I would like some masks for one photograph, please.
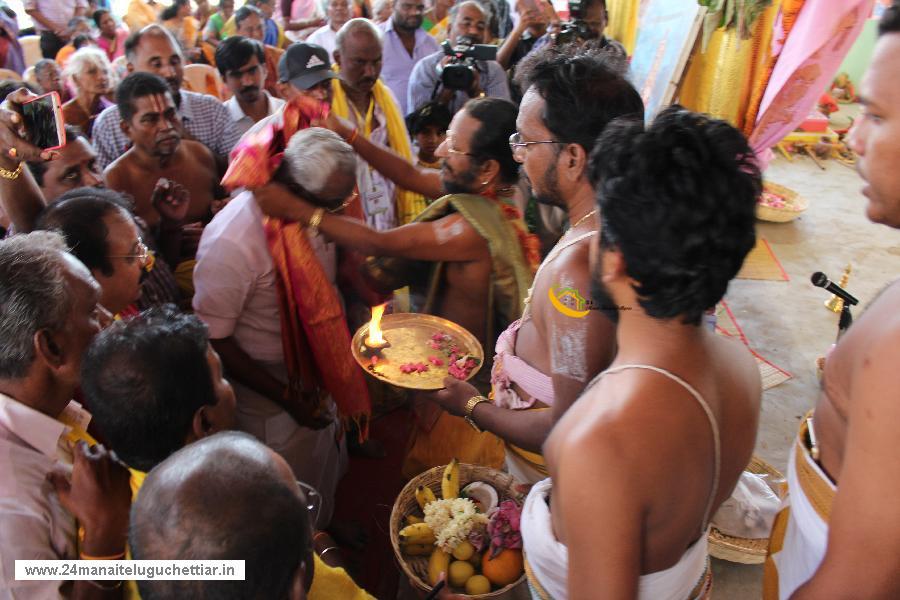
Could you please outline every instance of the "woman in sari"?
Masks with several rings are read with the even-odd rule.
[[[200,31],[198,21],[191,14],[190,0],[174,0],[173,4],[163,10],[160,16],[163,26],[169,30],[180,44],[184,53],[189,56],[192,62],[200,59],[202,53],[198,45]]]
[[[97,45],[106,53],[107,57],[110,62],[123,55],[125,42],[129,34],[125,29],[118,27],[116,22],[109,10],[103,9],[99,9],[93,13],[92,17],[99,31],[99,35],[96,39]]]

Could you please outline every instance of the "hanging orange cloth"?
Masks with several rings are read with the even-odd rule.
[[[353,359],[350,348],[351,338],[340,297],[327,276],[307,236],[307,232],[296,224],[269,218],[264,224],[267,241],[277,274],[283,345],[290,389],[312,391],[323,388],[330,393],[342,418],[358,420],[371,414],[370,400],[363,372]],[[300,96],[285,106],[281,124],[274,123],[252,136],[246,137],[231,153],[231,163],[222,183],[228,191],[239,187],[256,188],[268,183],[278,167],[287,142],[297,130],[309,127],[313,120],[326,118],[329,107],[310,98]],[[291,398],[299,398],[298,394],[291,394]]]

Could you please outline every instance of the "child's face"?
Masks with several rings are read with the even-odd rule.
[[[429,157],[433,157],[437,148],[444,140],[446,136],[446,131],[440,130],[438,126],[434,125],[427,125],[415,135],[417,144],[420,150],[420,154]]]

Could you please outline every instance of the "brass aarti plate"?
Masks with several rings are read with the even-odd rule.
[[[450,336],[453,345],[458,348],[460,357],[469,356],[478,362],[464,379],[470,379],[477,374],[484,362],[483,348],[474,336],[464,328],[448,320],[436,316],[414,313],[396,313],[382,316],[381,325],[384,339],[389,345],[376,351],[366,346],[365,341],[368,336],[370,323],[363,325],[354,335],[351,342],[352,354],[360,366],[370,375],[395,386],[418,390],[443,390],[443,380],[449,373],[450,360],[447,352],[451,342],[438,342],[444,349],[433,349],[429,344],[436,334]],[[401,365],[424,363],[428,371],[408,373],[401,372]],[[428,357],[433,357],[443,361],[442,365],[433,364]],[[373,356],[378,358],[373,362]]]

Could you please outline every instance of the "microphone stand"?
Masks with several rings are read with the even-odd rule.
[[[838,332],[837,339],[838,341],[849,328],[852,323],[852,316],[849,303],[845,301],[842,304],[838,326]]]

